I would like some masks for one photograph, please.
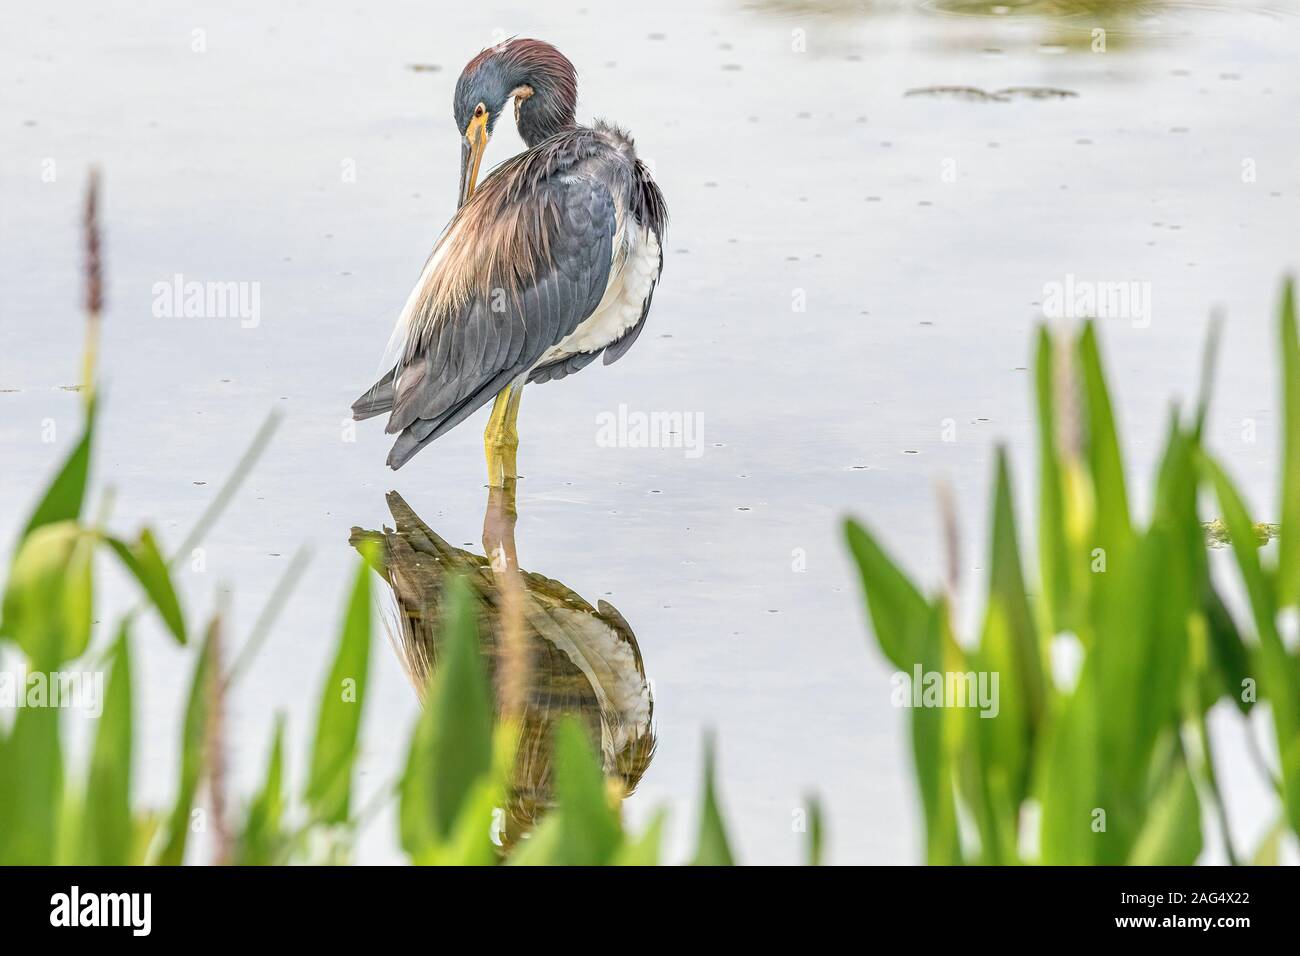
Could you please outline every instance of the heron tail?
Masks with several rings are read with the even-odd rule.
[[[353,420],[363,420],[392,411],[395,399],[394,377],[397,367],[395,367],[352,404]]]

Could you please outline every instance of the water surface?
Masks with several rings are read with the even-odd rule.
[[[77,218],[85,168],[102,165],[110,287],[103,356],[106,397],[95,487],[115,489],[114,526],[152,519],[167,542],[178,543],[270,408],[287,416],[274,444],[207,543],[202,569],[181,574],[192,617],[229,601],[235,635],[243,635],[296,549],[311,547],[310,570],[231,704],[232,762],[247,790],[259,772],[274,713],[288,712],[297,773],[354,561],[349,529],[391,522],[384,494],[393,489],[453,546],[478,544],[484,509],[481,413],[394,474],[383,467],[388,441],[374,421],[350,430],[347,406],[374,377],[393,322],[454,202],[458,155],[449,92],[461,65],[482,46],[512,32],[549,38],[580,68],[580,117],[607,116],[631,128],[671,206],[664,276],[646,332],[625,360],[524,395],[518,532],[519,564],[617,608],[634,629],[654,691],[657,749],[627,810],[637,821],[668,804],[676,859],[691,841],[704,729],[718,733],[722,794],[742,860],[793,863],[802,853],[796,813],[812,791],[824,799],[833,862],[913,862],[920,856],[904,713],[890,706],[889,672],[873,649],[838,527],[846,512],[864,516],[922,581],[941,576],[936,482],[953,488],[963,526],[962,583],[969,617],[982,583],[984,506],[995,445],[1011,446],[1023,499],[1030,479],[1029,344],[1048,283],[1076,279],[1150,283],[1150,321],[1106,320],[1102,332],[1134,478],[1143,490],[1170,398],[1190,395],[1210,309],[1227,315],[1211,434],[1256,503],[1271,502],[1277,426],[1271,314],[1280,274],[1295,264],[1300,202],[1300,22],[1281,4],[1233,8],[1186,3],[1032,5],[667,2],[640,8],[589,1],[538,7],[412,3],[270,10],[259,4],[20,6],[0,39],[1,170],[0,539],[10,541],[75,434],[80,333]],[[151,629],[138,661],[146,737],[137,760],[142,792],[167,801],[189,658]],[[364,738],[362,797],[393,779],[418,707],[394,654],[378,640]],[[155,317],[153,286],[176,277],[260,284],[260,320]],[[671,448],[608,448],[598,438],[598,415],[681,411],[700,425],[702,455]],[[1247,844],[1269,825],[1244,755],[1227,746],[1229,798]],[[392,818],[382,813],[364,831],[362,860],[397,860]],[[1075,96],[905,95],[931,87],[1064,90]],[[490,162],[519,147],[504,123]],[[105,589],[103,617],[129,600],[121,587]]]

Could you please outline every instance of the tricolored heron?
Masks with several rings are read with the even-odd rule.
[[[641,333],[662,268],[662,239],[667,217],[664,199],[626,131],[599,120],[590,128],[575,124],[576,73],[571,62],[549,43],[530,39],[513,39],[483,51],[467,64],[455,87],[454,116],[461,142],[460,207],[434,248],[398,321],[399,353],[394,367],[352,406],[356,420],[388,413],[387,433],[400,433],[386,461],[394,469],[491,400],[495,400],[484,437],[490,486],[516,477],[517,419],[523,385],[563,378],[602,356],[607,365],[623,356]],[[528,149],[501,164],[476,188],[480,164],[495,125],[512,101],[517,128]]]

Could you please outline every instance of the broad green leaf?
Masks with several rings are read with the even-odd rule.
[[[1217,685],[1211,703],[1222,695],[1226,695],[1242,713],[1249,713],[1254,703],[1243,694],[1245,683],[1250,677],[1250,660],[1249,653],[1235,622],[1214,585],[1208,585],[1204,594],[1204,613],[1213,674],[1217,679]]]
[[[1279,324],[1283,384],[1282,395],[1282,412],[1283,426],[1282,447],[1283,463],[1281,481],[1281,533],[1279,538],[1278,601],[1280,608],[1300,604],[1300,339],[1298,335],[1293,281],[1289,279],[1284,284]]]
[[[125,566],[137,580],[169,630],[181,645],[187,641],[184,617],[167,565],[150,531],[146,528],[140,532],[138,539],[132,544],[110,536],[106,540]]]
[[[463,801],[456,821],[448,838],[427,860],[431,864],[446,866],[490,866],[500,862],[499,852],[491,837],[496,811],[504,804],[505,792],[500,780],[490,774],[477,779]],[[413,862],[420,863],[425,861],[417,858]]]
[[[996,717],[979,718],[973,726],[984,742],[985,773],[1002,778],[996,784],[1011,802],[999,809],[1004,829],[1013,824],[1016,809],[1029,788],[1029,758],[1046,703],[1046,682],[1034,618],[1026,597],[1006,452],[999,449],[994,492],[988,606],[988,618],[978,654],[979,672],[998,675],[1000,700]]]
[[[1249,598],[1259,641],[1256,664],[1260,672],[1259,686],[1262,698],[1270,702],[1279,753],[1286,816],[1293,829],[1300,835],[1300,670],[1283,645],[1276,623],[1276,586],[1273,578],[1260,562],[1259,550],[1254,546],[1251,534],[1251,519],[1244,503],[1229,477],[1215,461],[1207,456],[1202,460],[1214,486],[1233,542],[1233,552]]]
[[[1249,657],[1245,644],[1211,577],[1205,546],[1203,528],[1198,516],[1198,462],[1201,451],[1198,436],[1208,401],[1208,385],[1203,384],[1201,402],[1196,425],[1191,431],[1183,431],[1176,413],[1172,414],[1166,447],[1161,460],[1153,520],[1170,533],[1169,566],[1156,571],[1162,586],[1170,574],[1191,588],[1192,612],[1207,636],[1208,654],[1203,666],[1198,660],[1201,708],[1205,710],[1226,694],[1244,714],[1252,704],[1242,699],[1242,680],[1248,677]]]
[[[60,709],[47,706],[25,706],[18,709],[11,731],[0,749],[0,865],[49,865],[55,862],[56,835],[63,806],[63,773],[59,726]]]
[[[72,520],[41,525],[24,539],[13,561],[3,600],[3,631],[18,643],[36,670],[55,671],[62,662],[81,656],[89,642],[93,623],[93,568],[94,536],[85,532]]]
[[[1093,481],[1093,490],[1096,503],[1097,545],[1111,552],[1112,564],[1117,556],[1113,553],[1127,545],[1131,530],[1130,518],[1122,456],[1108,388],[1102,366],[1094,323],[1090,322],[1084,328],[1077,350],[1086,401],[1088,426],[1088,455]]]
[[[735,863],[720,810],[716,792],[715,775],[714,745],[711,735],[705,737],[704,751],[703,794],[696,851],[692,864],[699,866],[733,866]]]
[[[565,716],[556,728],[554,763],[556,806],[513,861],[519,865],[562,865],[595,866],[607,865],[612,861],[622,842],[622,833],[617,812],[609,803],[605,777],[581,723],[571,716]]]
[[[95,425],[97,403],[93,401],[88,405],[82,433],[73,449],[48,487],[41,501],[30,518],[23,533],[23,540],[40,526],[67,521],[76,521],[80,516],[86,489]]]
[[[371,643],[371,615],[368,565],[362,560],[357,567],[333,664],[322,690],[305,798],[317,820],[325,823],[340,824],[348,821],[353,770],[366,687]]]
[[[556,729],[555,754],[555,790],[561,813],[567,862],[579,865],[604,865],[609,861],[623,839],[617,812],[610,806],[604,774],[581,723],[573,716],[565,716]]]
[[[1097,828],[1106,825],[1114,808],[1103,805],[1098,794],[1098,774],[1099,758],[1097,732],[1098,723],[1095,666],[1091,659],[1086,658],[1076,687],[1072,693],[1057,700],[1041,743],[1040,843],[1040,863],[1052,865],[1078,865],[1095,863],[1101,854],[1100,840],[1105,837]]]
[[[449,838],[463,805],[477,783],[491,772],[493,757],[493,708],[479,645],[473,598],[465,582],[457,577],[448,581],[437,666],[426,700],[425,710],[416,726],[401,787],[400,816],[403,848],[414,858],[438,847]]]
[[[1107,811],[1107,830],[1097,842],[1097,863],[1120,864],[1129,857],[1148,805],[1147,771],[1158,739],[1167,731],[1176,731],[1180,719],[1179,700],[1188,658],[1188,623],[1196,611],[1197,596],[1186,566],[1173,554],[1171,535],[1157,524],[1135,542],[1123,564],[1097,576],[1092,624],[1095,634],[1088,658],[1095,663],[1099,756],[1097,779],[1099,805]]]
[[[884,655],[901,670],[909,672],[917,658],[928,616],[928,605],[920,593],[865,528],[852,519],[844,524],[847,542],[859,568],[875,635]]]
[[[281,825],[284,804],[283,781],[283,743],[284,721],[282,717],[277,717],[264,781],[261,789],[249,808],[240,845],[240,864],[245,865],[267,865],[283,862],[278,857],[285,840]]]
[[[136,823],[133,817],[130,800],[133,732],[132,707],[132,682],[128,626],[123,623],[112,652],[112,667],[105,696],[103,712],[99,719],[87,781],[85,808],[82,815],[84,863],[95,865],[127,865],[131,860],[136,837]]]
[[[1188,866],[1195,863],[1202,849],[1201,810],[1195,786],[1186,764],[1180,761],[1152,802],[1146,817],[1146,823],[1137,838],[1128,861],[1129,865]]]
[[[158,858],[159,864],[176,866],[183,864],[194,801],[206,763],[206,737],[209,702],[212,696],[212,682],[220,678],[213,670],[214,633],[221,625],[220,619],[214,618],[210,623],[196,659],[187,700],[180,744],[180,758],[177,794],[167,825],[167,840]]]

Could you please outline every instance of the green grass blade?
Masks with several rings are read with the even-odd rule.
[[[371,608],[368,565],[362,560],[356,568],[334,661],[322,690],[305,797],[316,819],[325,823],[342,824],[348,820],[354,766],[367,681],[371,639]]]
[[[696,851],[692,864],[699,866],[734,866],[735,862],[720,809],[716,791],[714,746],[712,735],[705,737],[704,749],[703,793]]]
[[[1222,328],[1221,316],[1215,314],[1211,319],[1202,357],[1201,373],[1192,435],[1198,443],[1203,436],[1205,423],[1207,419],[1212,398],[1214,371],[1220,349],[1219,345]]]
[[[963,862],[956,803],[956,772],[950,754],[950,739],[965,716],[959,711],[951,711],[943,707],[921,706],[911,708],[913,756],[925,819],[926,861],[934,865],[958,865]],[[946,654],[957,651],[948,632],[948,609],[945,600],[941,599],[928,609],[924,637],[913,665],[919,666],[923,674],[938,674],[963,668],[949,667]],[[910,679],[914,680],[914,667],[905,669]]]
[[[1191,775],[1185,763],[1179,760],[1172,774],[1167,777],[1152,803],[1143,829],[1136,839],[1128,864],[1140,866],[1189,866],[1195,863],[1203,847],[1201,827],[1201,808]]]
[[[233,686],[252,663],[275,623],[310,561],[310,552],[305,548],[299,548],[277,582],[254,623],[249,635],[230,668],[227,677],[227,682]]]
[[[279,851],[286,841],[281,829],[281,823],[284,806],[283,779],[283,747],[284,717],[277,717],[264,781],[261,789],[249,808],[240,845],[240,864],[245,865],[268,865],[280,862]]]
[[[1027,786],[1025,771],[1028,751],[1033,742],[1032,730],[1039,722],[1046,704],[1046,681],[1034,617],[1028,601],[1022,568],[1008,461],[1005,449],[1000,448],[997,457],[993,511],[989,605],[998,605],[1005,620],[1009,645],[1006,660],[1000,663],[1002,686],[1016,695],[1025,723],[1013,728],[1008,720],[986,719],[983,723],[1002,724],[1002,729],[1020,739],[1018,744],[1010,737],[1004,737],[1003,755],[1006,759],[1007,781],[1017,802]]]
[[[660,810],[653,817],[643,832],[638,836],[626,836],[623,844],[613,858],[610,865],[625,866],[658,866],[660,862],[664,830],[667,822],[667,812]]]
[[[1281,608],[1300,604],[1300,339],[1298,335],[1293,281],[1288,279],[1284,286],[1279,320],[1282,359],[1283,393],[1283,466],[1281,480],[1281,533],[1279,537],[1278,603]]]
[[[184,615],[166,563],[151,532],[147,528],[142,530],[133,545],[112,536],[105,537],[110,546],[130,573],[134,576],[157,611],[169,631],[182,646],[187,640]]]
[[[1269,828],[1252,857],[1251,866],[1276,866],[1280,864],[1280,857],[1282,840],[1287,831],[1286,821],[1279,819]]]
[[[1054,357],[1053,341],[1046,327],[1039,327],[1035,359],[1035,394],[1037,407],[1039,458],[1039,508],[1038,541],[1040,576],[1047,622],[1053,630],[1063,630],[1067,625],[1070,600],[1070,581],[1062,475],[1056,430],[1057,415],[1055,398]]]
[[[211,682],[219,679],[213,668],[213,641],[221,620],[214,618],[208,628],[195,663],[185,710],[181,739],[179,775],[176,798],[168,822],[167,839],[158,859],[159,864],[176,866],[183,863],[190,827],[194,801],[205,766],[206,756],[205,745],[209,704],[211,697]]]
[[[127,865],[131,860],[136,829],[130,801],[133,731],[132,708],[132,681],[128,624],[123,623],[112,653],[112,666],[92,753],[82,820],[84,831],[82,843],[83,863],[114,866]]]
[[[819,800],[814,797],[808,800],[807,815],[808,836],[807,841],[807,854],[806,861],[809,866],[822,866],[825,841],[825,830],[821,805]]]
[[[170,559],[169,566],[173,566],[183,558],[191,554],[228,505],[272,438],[283,416],[276,410],[267,415],[252,441],[210,503],[204,510],[194,526]]]

